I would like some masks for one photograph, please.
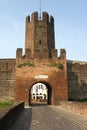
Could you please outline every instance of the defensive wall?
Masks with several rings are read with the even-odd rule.
[[[49,92],[48,94],[50,99],[49,98],[48,104],[53,104],[57,105],[58,103],[58,101],[63,100],[67,100],[68,96],[67,98],[67,80],[65,72],[65,70],[62,70],[55,67],[51,67],[44,65],[43,66],[29,67],[28,66],[20,68],[17,68],[16,73],[16,89],[15,98],[17,102],[24,100],[25,100],[25,102],[30,104],[30,95],[29,97],[30,91],[33,85],[40,82],[40,83],[44,83],[47,87]],[[42,76],[46,76],[48,78],[43,78]]]
[[[87,98],[87,62],[69,61],[66,56],[66,50],[64,49],[60,49],[60,55],[58,58],[58,53],[56,48],[55,50],[54,20],[53,16],[49,16],[47,12],[42,12],[42,16],[41,19],[38,15],[38,12],[34,12],[31,16],[27,16],[26,19],[25,41],[25,54],[22,53],[23,49],[21,48],[17,48],[16,55],[16,59],[0,59],[0,101],[14,100],[18,102],[23,100],[28,103],[30,103],[30,91],[32,86],[36,83],[41,82],[48,86],[49,94],[48,94],[50,99],[48,104],[57,104],[59,100],[60,101],[65,100],[75,100]],[[55,66],[59,64],[63,65],[62,69],[59,69],[59,68]],[[44,76],[48,78],[43,78]]]
[[[60,57],[59,58],[55,57],[49,58],[48,56],[44,58],[44,56],[43,56],[41,60],[40,57],[36,58],[31,58],[26,55],[30,54],[26,54],[24,58],[22,55],[22,53],[21,49],[17,49],[16,62],[16,83],[15,100],[18,102],[24,100],[25,100],[26,103],[30,104],[30,91],[32,87],[35,83],[39,83],[39,82],[43,83],[47,86],[49,93],[48,91],[49,99],[48,104],[53,104],[57,105],[60,100],[66,100],[68,99],[67,88],[67,74],[66,57],[66,53],[64,49],[61,49],[60,53]],[[61,63],[63,66],[63,68],[61,69],[56,68],[58,67],[54,67],[51,65],[59,64]],[[23,63],[28,63],[28,62],[32,63],[34,66],[23,65]],[[43,78],[43,76],[47,77],[48,78]],[[19,94],[20,92],[21,94],[21,95]],[[44,53],[42,54],[44,55]],[[21,66],[22,65],[24,66]]]
[[[27,61],[31,59],[29,59],[25,57],[25,59],[21,54],[21,58],[17,55],[16,59],[1,59],[0,62],[0,97],[0,101],[3,101],[14,100],[17,102],[22,101],[26,101],[24,102],[30,103],[29,101],[30,95],[29,97],[30,90],[33,84],[40,82],[44,83],[45,85],[49,87],[49,104],[58,104],[58,101],[63,100],[67,100],[68,96],[67,95],[67,77],[66,68],[67,70],[66,61],[66,54],[64,50],[61,50],[60,56],[56,61],[63,64],[63,69],[59,69],[55,67],[49,66],[50,65],[54,63],[53,60],[48,58],[44,60],[45,59],[32,59],[33,62],[35,66],[34,67],[30,66],[30,67],[28,66],[18,67],[21,63],[29,62]],[[39,76],[40,75],[47,75],[48,77],[47,79],[35,78],[35,76]],[[20,60],[22,62],[19,62]],[[16,62],[17,60],[18,62]]]
[[[4,101],[13,100],[14,99],[14,95],[15,83],[15,68],[16,60],[14,59],[0,59],[0,101]]]
[[[81,114],[86,116],[87,114],[87,103],[83,103],[74,101],[72,102],[73,101],[69,101],[67,102],[60,102],[60,105],[65,109],[76,113]]]
[[[87,62],[85,62],[71,61],[67,60],[67,73],[68,89],[68,99],[71,100],[75,100],[87,98]],[[23,79],[27,76],[23,76],[23,73],[27,71],[27,75],[29,75],[30,72],[33,76],[34,78],[34,74],[32,74],[32,72],[34,68],[33,69],[33,66],[31,70],[27,69],[27,66],[24,70],[24,67],[23,69],[17,68],[17,73],[15,70],[16,60],[14,59],[1,59],[0,62],[0,101],[14,100],[15,94],[16,78],[16,72],[18,77],[19,74],[24,77]],[[55,72],[55,76],[53,80],[52,78],[49,82],[49,84],[52,79],[52,84],[54,81],[56,85],[57,84],[56,82],[57,78],[59,81],[59,79],[63,79],[61,74],[61,76],[56,75],[55,71],[56,72],[57,72],[56,67],[53,72],[54,74]],[[48,74],[48,70],[50,74],[52,70],[52,67],[50,71],[49,67],[44,66],[44,68],[42,65],[42,71],[43,73],[45,69],[47,71],[43,74]],[[30,79],[28,83],[32,82],[31,81],[31,79]],[[40,73],[41,72],[41,68],[39,68]],[[24,82],[25,84],[24,80],[22,80],[22,84]],[[26,90],[25,92],[24,90],[25,94],[23,95],[26,95]],[[36,82],[40,82],[38,81],[33,81]],[[7,64],[8,62],[8,66],[7,68]],[[37,71],[37,67],[35,70]],[[58,92],[59,93],[60,93],[59,89]],[[26,79],[25,81],[27,82]],[[42,81],[45,82],[47,81]],[[32,86],[32,83],[31,84]],[[24,88],[25,90],[25,87]],[[27,90],[27,87],[26,88]]]
[[[69,100],[78,100],[81,99],[79,100],[87,98],[87,62],[73,61],[69,61],[68,59],[67,64],[67,74],[68,88],[68,96]]]
[[[43,11],[41,19],[40,17],[39,19],[38,12],[33,12],[35,13],[32,13],[31,17],[29,16],[26,17],[26,22],[25,41],[25,55],[23,55],[22,50],[22,48],[18,48],[16,52],[16,81],[15,96],[15,100],[18,102],[22,100],[30,104],[30,91],[32,87],[35,83],[39,83],[39,82],[43,83],[47,86],[48,90],[48,104],[58,104],[58,101],[63,100],[67,100],[68,96],[67,79],[67,74],[66,57],[66,53],[65,49],[61,49],[60,52],[60,57],[57,56],[57,49],[55,49],[54,27],[54,19],[51,15],[50,17],[47,12],[44,12]],[[63,66],[62,69],[60,69],[56,66],[60,64]]]

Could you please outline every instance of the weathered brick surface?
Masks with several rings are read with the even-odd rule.
[[[4,101],[13,100],[14,99],[14,95],[15,81],[15,61],[17,61],[13,59],[11,60],[7,59],[9,60],[5,59],[7,60],[0,60],[0,101]]]
[[[61,70],[55,67],[48,67],[44,65],[45,66],[33,67],[27,67],[17,68],[16,71],[16,86],[15,97],[16,101],[26,100],[24,101],[28,102],[29,100],[29,92],[33,84],[40,82],[44,83],[44,84],[48,83],[52,90],[51,103],[52,104],[58,104],[58,101],[63,100],[67,100],[67,81],[66,74],[64,70]],[[35,79],[35,75],[36,76],[38,75],[48,75],[48,78],[46,79],[41,78],[39,79],[40,78]]]
[[[33,14],[32,12],[31,19],[30,21],[30,16],[27,16],[26,19],[26,26],[25,41],[25,53],[27,48],[31,49],[31,56],[32,58],[36,57],[40,57],[40,58],[44,57],[44,53],[42,52],[44,49],[45,53],[47,49],[48,55],[46,55],[46,59],[47,58],[49,57],[47,56],[52,57],[52,49],[55,49],[55,45],[54,30],[54,19],[51,15],[50,17],[50,19],[48,14],[47,12],[43,12],[42,15],[42,19],[39,18],[38,13],[39,12],[34,12]]]
[[[16,59],[0,59],[0,72],[9,71],[15,71],[15,69]]]
[[[15,100],[18,101],[24,100],[28,103],[30,99],[30,90],[33,85],[34,84],[40,82],[44,83],[48,88],[48,95],[50,99],[49,104],[58,104],[58,101],[63,100],[67,100],[68,96],[67,91],[67,78],[66,57],[66,53],[65,49],[61,49],[59,59],[57,56],[57,51],[55,48],[54,28],[54,19],[51,15],[49,19],[49,16],[47,12],[43,12],[42,15],[42,19],[38,18],[38,12],[33,12],[30,20],[30,16],[27,16],[26,19],[26,24],[25,43],[25,54],[26,55],[22,56],[22,50],[21,48],[17,49],[16,54],[16,63],[18,64],[22,63],[26,62],[25,63],[29,62],[34,64],[36,66],[34,67],[28,67],[16,68],[16,83],[15,96]],[[54,64],[56,63],[62,63],[64,67],[63,69],[59,69],[55,67],[49,67],[46,65],[50,64]],[[48,77],[47,79],[39,78],[35,79],[37,78],[34,77],[39,75],[47,75]]]
[[[87,104],[86,103],[74,102],[61,102],[60,105],[64,108],[68,110],[73,111],[73,112],[85,115],[87,115]]]
[[[68,61],[67,64],[67,71],[68,81],[68,85],[69,99],[74,100],[82,99],[87,98],[87,62],[82,62],[72,61]]]
[[[38,18],[38,12],[34,12],[34,14],[33,12],[30,19],[30,15],[26,17],[26,22],[25,43],[25,54],[22,53],[23,49],[22,48],[18,48],[16,52],[16,59],[0,59],[0,101],[9,100],[15,99],[15,101],[20,101],[24,100],[28,103],[30,99],[30,90],[33,84],[40,82],[44,83],[48,88],[50,101],[51,104],[58,104],[58,101],[65,100],[67,100],[67,98],[75,100],[80,99],[87,98],[87,63],[80,62],[66,61],[66,53],[65,49],[61,49],[60,51],[60,55],[61,56],[57,57],[57,49],[55,49],[55,45],[54,26],[54,19],[51,15],[50,18],[47,12],[43,12],[42,14],[42,18]],[[46,65],[51,64],[56,64],[54,63],[59,63],[63,64],[64,68],[63,69],[59,69],[55,67],[49,67]],[[20,68],[17,67],[17,65],[23,63],[31,63],[35,65],[35,67],[29,67],[25,66]],[[34,77],[38,75],[46,75],[49,77],[46,79],[36,78]],[[68,81],[68,86],[67,84]]]

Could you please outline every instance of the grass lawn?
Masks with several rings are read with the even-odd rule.
[[[0,109],[6,108],[12,105],[13,105],[14,102],[13,101],[10,101],[6,102],[0,102]]]

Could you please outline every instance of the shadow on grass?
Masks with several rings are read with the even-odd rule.
[[[23,112],[20,114],[18,118],[11,127],[10,130],[29,130],[31,122],[32,114],[32,108],[25,108]]]

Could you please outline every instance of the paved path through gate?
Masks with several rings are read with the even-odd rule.
[[[56,106],[32,106],[34,107],[26,108],[25,108],[23,112],[21,114],[17,120],[13,125],[10,130],[87,130],[87,116],[83,116],[76,114],[73,113],[63,109],[63,108]]]

